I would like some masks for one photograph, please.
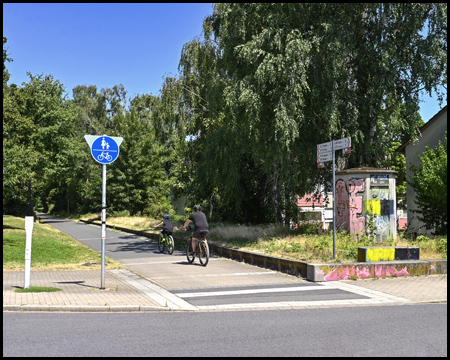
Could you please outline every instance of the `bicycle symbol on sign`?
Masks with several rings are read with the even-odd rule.
[[[101,160],[106,159],[107,161],[111,161],[112,160],[112,156],[107,152],[105,153],[103,152],[97,157],[99,161],[103,161]]]

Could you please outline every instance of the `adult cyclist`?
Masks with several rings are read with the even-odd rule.
[[[209,231],[209,226],[207,221],[206,216],[201,210],[200,205],[196,205],[193,207],[194,211],[189,217],[186,221],[183,227],[183,231],[186,231],[186,227],[188,226],[191,221],[193,222],[195,227],[193,232],[192,239],[192,246],[193,252],[195,255],[196,247],[196,241],[201,238],[200,231]]]

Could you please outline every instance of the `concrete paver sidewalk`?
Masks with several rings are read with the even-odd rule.
[[[194,288],[205,288],[219,286],[228,287],[261,284],[305,283],[304,279],[223,258],[212,258],[208,268],[188,264],[183,253],[175,253],[169,256],[154,252],[144,240],[112,233],[107,239],[114,240],[107,245],[111,256],[115,255],[117,260],[124,264],[125,269],[115,270],[105,270],[105,289],[100,289],[101,281],[101,269],[91,269],[75,271],[31,271],[31,285],[36,286],[61,288],[59,292],[21,293],[13,291],[24,286],[24,271],[3,271],[3,311],[19,311],[23,310],[66,311],[198,311],[199,309],[169,291]],[[375,299],[380,304],[430,302],[447,302],[447,275],[430,275],[375,279],[368,279],[337,281],[328,281],[330,287],[334,286],[350,292],[364,294]],[[63,231],[70,231],[79,241],[88,240],[93,236],[92,228],[88,225],[76,226],[70,222],[46,215],[46,220],[51,220],[60,226]],[[347,306],[338,301],[330,300],[324,306]],[[274,309],[277,303],[256,304],[255,308],[269,307]],[[213,312],[221,309],[216,306],[212,305],[207,307]],[[308,302],[304,301],[304,307],[311,306]],[[127,246],[132,243],[131,249]]]
[[[185,310],[190,311],[196,310],[189,306],[180,305],[174,295],[147,280],[140,277],[127,270],[105,270],[105,283],[106,289],[100,290],[101,270],[87,270],[83,271],[31,271],[31,286],[42,286],[59,288],[63,291],[53,292],[31,293],[18,293],[13,290],[23,287],[24,275],[23,271],[3,271],[3,310],[16,311],[20,310],[39,311],[149,311]],[[351,286],[375,290],[385,294],[408,299],[408,303],[415,302],[447,302],[447,275],[433,275],[431,276],[409,277],[339,281]]]
[[[3,271],[3,310],[15,310],[24,309],[25,304],[28,310],[104,311],[169,310],[169,308],[162,306],[142,291],[133,286],[109,270],[105,270],[105,289],[100,289],[101,279],[101,270],[83,270],[79,271],[31,271],[31,286],[38,286],[59,288],[63,291],[32,293],[18,293],[13,290],[23,287],[24,279],[24,271]]]
[[[382,292],[387,294],[401,297],[409,299],[415,302],[442,302],[447,301],[447,275],[430,275],[428,276],[416,276],[376,279],[348,280],[342,281],[342,282]]]

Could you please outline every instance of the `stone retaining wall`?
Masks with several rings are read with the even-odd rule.
[[[322,264],[314,264],[305,262],[286,259],[230,248],[220,246],[209,243],[210,250],[212,254],[258,266],[302,277],[310,281],[317,282],[369,278],[379,278],[397,276],[405,276],[426,275],[447,274],[447,259],[425,260],[412,260],[390,261],[346,263]],[[106,224],[107,227],[134,234],[144,236],[157,240],[160,235]],[[102,225],[99,223],[91,222],[80,220],[80,221],[97,225]],[[176,241],[185,241],[188,239],[183,239],[177,238]]]

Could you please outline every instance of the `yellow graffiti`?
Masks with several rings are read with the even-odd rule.
[[[381,204],[380,199],[370,199],[368,200],[364,200],[365,211],[370,215],[375,215],[380,216],[381,214]]]
[[[395,248],[376,248],[372,249],[368,248],[366,252],[366,261],[384,261],[395,260]]]

